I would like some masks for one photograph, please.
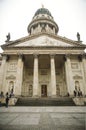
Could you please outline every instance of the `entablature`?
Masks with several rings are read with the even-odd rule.
[[[18,55],[19,53],[22,54],[26,55],[31,54],[36,54],[34,53],[39,54],[53,54],[51,53],[56,54],[64,54],[62,55],[67,54],[74,55],[78,55],[82,54],[80,55],[84,54],[85,56],[85,52],[84,51],[80,49],[81,50],[72,50],[62,49],[64,50],[60,49],[62,50],[58,49],[54,49],[56,50],[50,49],[52,50],[48,49],[44,49],[46,50],[40,49],[36,49],[30,50],[32,49],[28,50],[19,49],[17,50],[5,50],[2,55],[4,54],[9,55]]]

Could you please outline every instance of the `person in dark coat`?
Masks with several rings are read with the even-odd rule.
[[[75,97],[78,96],[77,86],[75,86],[74,95]]]
[[[75,90],[74,91],[74,95],[76,98],[76,94],[77,94]]]
[[[4,96],[4,95],[3,91],[1,91],[0,96],[2,99]]]
[[[82,92],[79,87],[78,94],[79,97],[82,96]]]
[[[7,91],[6,96],[6,107],[8,107],[9,100],[9,96]]]

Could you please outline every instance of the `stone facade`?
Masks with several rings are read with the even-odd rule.
[[[86,95],[86,56],[84,52],[84,50],[86,46],[79,41],[74,41],[60,36],[56,34],[59,30],[58,25],[54,22],[53,18],[47,9],[43,8],[38,10],[33,18],[32,22],[29,24],[28,29],[29,35],[23,38],[13,41],[7,41],[3,46],[2,44],[2,49],[4,50],[0,57],[0,91],[3,91],[4,93],[9,92],[13,89],[13,93],[18,96],[39,97],[56,97],[69,95],[73,95],[73,93],[76,87],[82,91],[83,95]]]

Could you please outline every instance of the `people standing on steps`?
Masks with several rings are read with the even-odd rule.
[[[79,97],[83,96],[82,92],[79,86],[78,90],[76,86],[75,87],[74,94],[75,98],[77,96]]]
[[[8,107],[9,101],[9,95],[7,91],[6,96],[6,100],[5,98],[6,106],[7,107]]]

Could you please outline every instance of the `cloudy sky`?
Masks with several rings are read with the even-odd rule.
[[[6,35],[7,35],[9,31],[11,35],[11,40],[15,40],[17,39],[28,35],[27,31],[27,27],[28,25],[31,21],[33,16],[37,9],[41,8],[43,3],[45,8],[49,9],[49,10],[54,18],[59,27],[59,31],[58,35],[63,36],[64,38],[64,36],[68,38],[73,40],[77,40],[76,36],[77,32],[79,32],[81,37],[81,41],[82,39],[83,43],[86,43],[86,0],[0,0],[0,45],[4,44],[6,39]],[[2,52],[1,48],[0,51],[1,52]]]

